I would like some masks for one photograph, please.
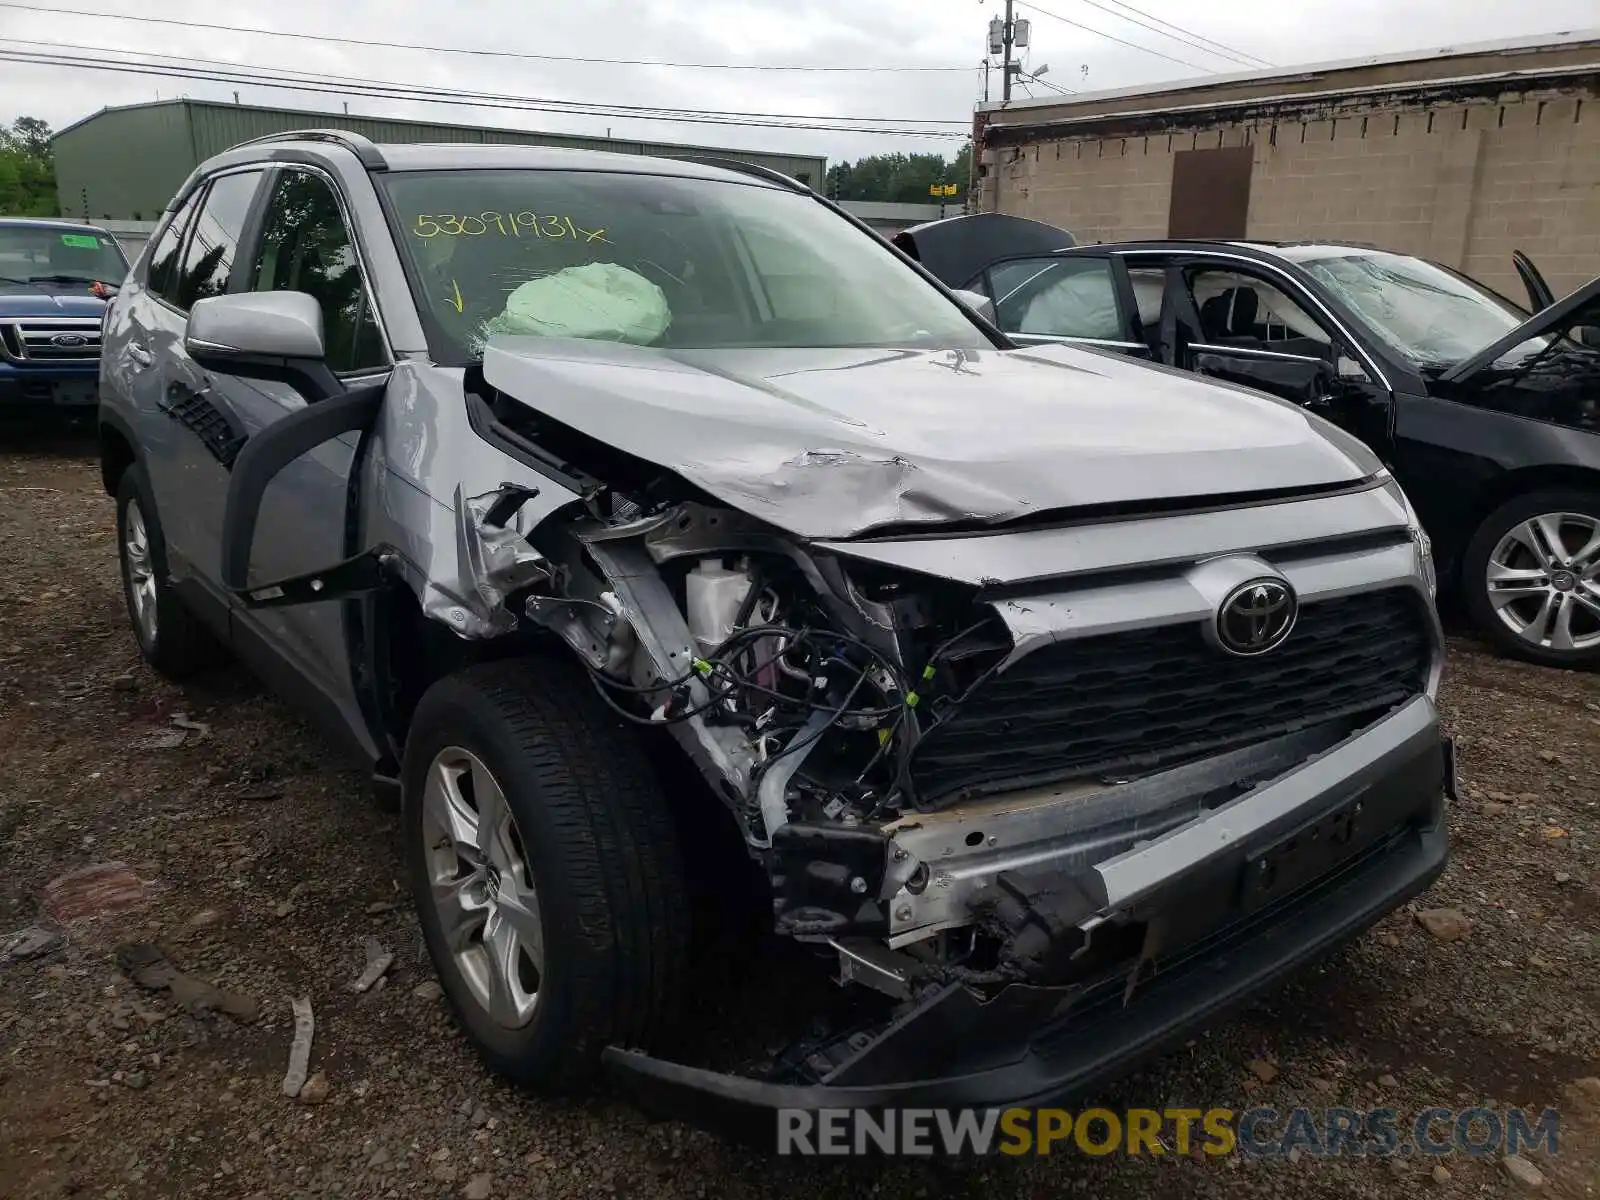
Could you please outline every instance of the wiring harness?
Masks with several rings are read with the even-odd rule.
[[[837,730],[853,735],[846,745],[830,746],[830,777],[799,773],[798,779],[829,795],[822,812],[833,817],[849,805],[857,805],[863,818],[907,804],[918,807],[910,775],[911,751],[917,741],[953,714],[988,673],[956,695],[946,695],[927,705],[947,655],[986,622],[977,621],[936,646],[914,678],[899,661],[862,638],[832,629],[761,620],[738,628],[714,650],[692,660],[689,669],[677,677],[642,686],[624,683],[592,666],[588,670],[596,692],[620,718],[639,725],[664,726],[701,718],[711,723],[738,724],[748,730],[757,748],[757,779],[776,761],[814,747],[828,734]],[[753,589],[739,613],[740,620],[776,613],[775,601],[763,615]],[[647,715],[637,709],[643,702],[652,705]],[[707,694],[696,700],[697,683]]]

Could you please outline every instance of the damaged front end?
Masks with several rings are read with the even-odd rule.
[[[1250,510],[1219,508],[916,536],[805,538],[729,505],[690,481],[538,415],[478,379],[468,381],[474,430],[503,457],[465,472],[421,591],[426,612],[468,637],[539,628],[568,647],[619,719],[670,732],[733,819],[770,885],[776,931],[824,954],[866,1015],[796,1046],[765,1081],[715,1075],[614,1046],[607,1060],[639,1088],[691,1118],[734,1124],[782,1107],[1035,1103],[1087,1085],[1366,925],[1429,882],[1445,861],[1440,798],[1450,775],[1433,708],[1441,646],[1410,512],[1384,477]],[[1224,645],[1228,605],[1264,580],[1295,606],[1282,642],[1257,655]]]

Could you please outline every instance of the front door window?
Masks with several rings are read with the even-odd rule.
[[[260,245],[247,282],[251,291],[293,290],[308,293],[319,301],[323,314],[327,365],[338,374],[359,373],[386,369],[388,360],[352,242],[335,195],[323,178],[306,171],[285,170],[276,181],[263,221]]]
[[[989,277],[999,326],[1008,333],[1118,341],[1124,337],[1109,258],[1034,258],[1008,261],[990,268]]]

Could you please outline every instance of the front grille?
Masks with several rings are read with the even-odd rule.
[[[1304,604],[1292,634],[1280,647],[1258,658],[1231,657],[1205,643],[1199,624],[1166,626],[1055,643],[1034,651],[978,687],[949,719],[931,730],[912,752],[911,777],[923,803],[949,803],[965,797],[1078,778],[1103,779],[1159,770],[1333,719],[1377,714],[1425,690],[1432,653],[1428,625],[1419,597],[1409,589],[1390,589]]]
[[[0,347],[8,357],[25,362],[81,362],[97,360],[101,352],[101,328],[99,320],[82,318],[36,319],[30,318],[13,322],[5,328],[0,339]]]

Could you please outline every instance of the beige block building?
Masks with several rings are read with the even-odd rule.
[[[1247,75],[1219,76],[1162,87],[985,106],[975,120],[976,197],[983,209],[1025,216],[1063,226],[1085,243],[1175,236],[1358,241],[1427,257],[1463,271],[1521,301],[1524,295],[1510,257],[1519,248],[1535,261],[1558,296],[1600,274],[1600,29],[1578,34]]]

